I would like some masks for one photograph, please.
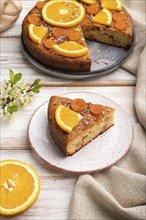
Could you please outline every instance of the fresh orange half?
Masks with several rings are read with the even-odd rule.
[[[42,40],[45,36],[47,33],[47,29],[46,28],[42,26],[38,26],[31,24],[30,24],[28,29],[29,31],[29,35],[32,41],[34,41],[36,43],[40,44]]]
[[[0,214],[3,215],[10,216],[18,214],[29,208],[36,200],[37,199],[40,192],[40,182],[39,177],[35,170],[29,165],[23,162],[15,160],[2,160],[4,161],[0,161]]]
[[[102,8],[106,8],[111,10],[122,11],[122,4],[120,0],[102,0],[101,3]]]
[[[68,41],[70,42],[66,42],[56,45],[58,44],[54,45],[53,44],[53,49],[59,54],[63,56],[70,57],[81,57],[88,54],[89,52],[88,53],[88,48],[87,48],[82,45],[77,43],[78,42],[72,41]]]
[[[94,22],[97,22],[104,25],[111,26],[112,22],[112,16],[111,12],[107,9],[103,8],[105,9],[103,9],[97,13],[93,19]]]
[[[79,114],[66,107],[62,105],[59,105],[56,110],[55,113],[55,118],[60,128],[68,133],[70,133],[72,130],[79,122],[82,118],[83,117]]]
[[[45,21],[51,25],[59,27],[71,27],[75,26],[80,23],[83,19],[85,14],[85,10],[83,6],[79,2],[72,0],[52,0],[45,4],[45,5],[42,10],[42,16]]]
[[[82,2],[86,4],[90,4],[88,5],[92,4],[95,4],[96,2],[96,0],[79,0]]]

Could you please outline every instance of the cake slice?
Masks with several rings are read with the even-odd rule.
[[[67,156],[72,155],[83,147],[95,138],[100,134],[104,132],[112,126],[114,125],[114,117],[115,109],[110,107],[96,104],[88,103],[81,99],[74,99],[74,100],[67,98],[56,96],[52,96],[49,103],[48,108],[48,116],[50,132],[54,141],[64,155]],[[65,127],[62,127],[58,120],[58,109],[62,108],[67,112],[64,116],[64,120],[68,122],[72,127],[65,129]],[[74,116],[79,119],[77,120],[74,127],[72,125],[74,121]],[[74,114],[70,118],[70,114]]]

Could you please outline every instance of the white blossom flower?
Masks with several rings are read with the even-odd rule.
[[[39,85],[40,79],[35,80],[32,85],[29,85],[21,80],[22,75],[23,74],[19,73],[15,75],[12,70],[9,70],[10,74],[10,80],[8,81],[3,81],[3,82],[0,88],[0,118],[7,119],[12,119],[13,117],[13,113],[17,111],[20,106],[25,106],[31,102],[33,97],[34,93],[38,93],[41,86]]]

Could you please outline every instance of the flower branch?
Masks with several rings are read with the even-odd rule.
[[[27,84],[22,81],[22,75],[21,73],[13,74],[15,73],[11,70],[9,70],[10,79],[4,83],[2,85],[0,91],[0,117],[5,119],[9,119],[12,118],[14,112],[18,111],[21,106],[24,106],[30,103],[31,102],[34,95],[34,93],[39,93],[42,86],[40,84],[41,79],[37,79],[30,85]]]

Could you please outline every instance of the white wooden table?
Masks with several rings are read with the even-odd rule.
[[[8,79],[8,69],[10,68],[17,72],[23,72],[23,79],[30,83],[37,78],[41,78],[44,86],[41,90],[41,92],[32,103],[23,110],[16,114],[15,120],[11,122],[1,122],[1,150],[0,155],[1,159],[18,159],[33,165],[38,172],[41,179],[41,192],[39,197],[35,204],[27,211],[22,215],[12,218],[15,219],[27,220],[36,219],[65,220],[67,217],[71,198],[74,186],[79,176],[75,175],[65,174],[54,170],[42,161],[31,149],[27,142],[27,129],[29,121],[34,111],[43,103],[47,100],[50,95],[57,95],[68,92],[75,91],[88,91],[101,94],[112,99],[122,106],[129,115],[133,123],[137,123],[134,110],[133,103],[134,92],[136,80],[134,76],[128,72],[120,68],[116,71],[108,75],[98,78],[93,78],[85,80],[68,80],[55,78],[45,74],[38,70],[29,63],[23,55],[20,43],[21,25],[23,19],[27,12],[32,8],[36,1],[22,1],[23,5],[23,10],[19,18],[13,27],[7,31],[1,34],[1,80]]]

